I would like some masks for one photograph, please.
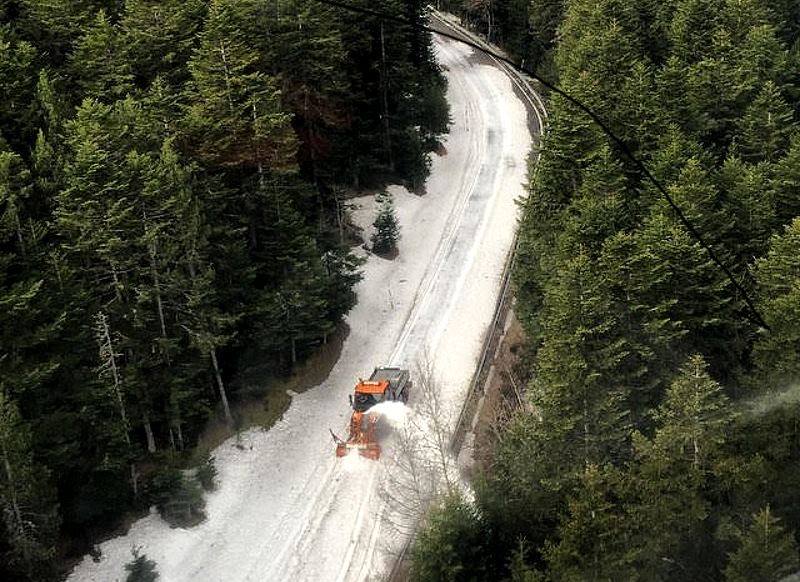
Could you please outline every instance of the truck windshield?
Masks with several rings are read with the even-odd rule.
[[[365,411],[377,403],[373,395],[360,393],[356,393],[354,400],[354,410],[361,412]]]

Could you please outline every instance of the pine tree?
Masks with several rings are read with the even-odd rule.
[[[129,64],[125,58],[119,32],[111,23],[105,12],[101,10],[97,14],[92,25],[78,42],[70,57],[72,70],[81,94],[84,98],[90,97],[103,102],[110,102],[122,97],[132,89],[132,76]]]
[[[771,333],[758,338],[754,346],[754,360],[762,378],[767,380],[767,388],[781,389],[785,382],[794,382],[800,372],[800,217],[787,226],[783,233],[773,236],[768,254],[756,262],[759,297],[759,303],[771,328]]]
[[[2,210],[0,217],[0,227],[3,233],[12,233],[17,253],[24,259],[27,254],[27,241],[26,206],[30,205],[31,181],[30,172],[20,156],[12,151],[0,151],[0,203]]]
[[[776,213],[779,224],[787,225],[796,217],[800,217],[800,197],[798,193],[800,189],[800,132],[796,132],[792,137],[791,144],[785,157],[776,162],[772,182],[772,187],[775,192],[775,199]]]
[[[676,5],[669,33],[673,54],[685,63],[690,63],[697,59],[701,59],[708,54],[708,40],[721,25],[723,11],[722,6],[722,0],[680,0]]]
[[[58,96],[58,92],[49,73],[44,69],[39,71],[36,91],[36,100],[42,117],[43,125],[39,131],[44,131],[51,141],[57,141],[61,136],[62,124],[66,116],[65,111],[66,107],[62,98]]]
[[[577,195],[570,204],[568,217],[563,220],[563,244],[572,248],[576,252],[584,251],[591,256],[598,255],[603,244],[608,237],[634,223],[636,219],[636,208],[633,197],[629,195],[622,165],[616,160],[608,147],[603,147],[596,158],[592,160],[583,172],[583,180]]]
[[[334,329],[333,321],[329,319],[326,293],[327,289],[327,278],[323,266],[314,256],[313,246],[306,246],[305,257],[299,258],[288,267],[277,289],[263,292],[261,301],[257,308],[257,312],[263,320],[257,324],[257,339],[265,349],[280,352],[289,349],[292,366],[299,360],[298,346],[313,340],[324,340]],[[313,244],[308,240],[307,245]]]
[[[14,401],[9,398],[5,385],[0,383],[0,502],[8,552],[6,559],[16,573],[33,582],[50,574],[55,556],[55,544],[59,523],[56,501],[48,481],[47,473],[34,462],[29,429],[21,417]]]
[[[126,0],[125,10],[119,24],[125,57],[139,86],[146,86],[160,76],[171,84],[177,86],[187,80],[189,75],[186,65],[196,44],[197,38],[206,14],[206,3],[199,0]]]
[[[588,465],[582,474],[580,484],[568,503],[568,514],[563,517],[558,529],[558,543],[548,544],[545,549],[545,557],[548,564],[548,571],[553,581],[591,581],[633,579],[635,574],[625,562],[626,542],[630,542],[624,518],[624,509],[619,505],[630,500],[624,498],[624,489],[619,481],[623,478],[614,468]]]
[[[722,243],[730,238],[730,232],[734,227],[734,219],[731,212],[722,204],[722,197],[707,170],[702,167],[700,160],[693,158],[688,161],[675,182],[670,186],[669,193],[686,217],[710,245],[722,249]],[[665,208],[665,213],[672,211]],[[667,206],[662,202],[662,208]]]
[[[622,128],[621,137],[638,152],[645,156],[653,154],[657,148],[658,142],[663,135],[663,128],[666,124],[668,116],[667,109],[659,98],[656,76],[656,69],[649,60],[641,59],[633,63],[630,74],[626,79],[620,100],[620,104],[629,104],[629,106],[617,112],[616,116]]]
[[[223,407],[226,419],[231,425],[233,420],[228,401],[227,390],[222,378],[217,352],[231,340],[236,317],[228,314],[221,308],[215,285],[215,276],[211,260],[208,215],[218,203],[215,192],[209,190],[204,200],[199,196],[193,167],[184,165],[174,149],[171,141],[167,139],[162,146],[159,156],[146,172],[145,185],[142,194],[154,207],[160,223],[151,230],[152,242],[150,248],[152,272],[157,262],[160,267],[163,290],[157,290],[164,297],[162,303],[172,310],[180,328],[187,333],[206,369],[210,367]],[[181,418],[180,410],[190,408],[198,397],[192,390],[184,393],[174,390],[170,400],[175,416],[171,423],[179,429]],[[158,244],[158,257],[155,256],[157,240],[164,241]],[[179,334],[178,330],[172,329],[170,335]],[[162,331],[166,327],[161,321]]]
[[[755,257],[763,255],[767,248],[776,221],[774,195],[770,186],[769,171],[763,164],[754,166],[745,164],[737,158],[729,157],[720,170],[716,180],[726,204],[731,207],[736,226],[729,232],[724,247],[736,253],[738,265],[734,267],[740,272],[746,272],[748,263]]]
[[[378,205],[378,211],[373,226],[375,230],[371,236],[372,250],[376,253],[382,255],[389,255],[397,252],[397,246],[400,236],[400,230],[395,213],[392,194],[385,193],[375,198]]]
[[[726,461],[726,452],[723,447],[734,414],[719,384],[709,376],[702,356],[694,355],[688,359],[667,391],[664,400],[654,413],[657,428],[651,440],[638,433],[634,435],[635,454],[620,494],[625,510],[617,531],[624,532],[623,547],[615,556],[631,567],[638,578],[650,580],[671,579],[702,579],[713,566],[708,560],[693,558],[694,554],[711,543],[705,525],[712,507],[706,495],[716,468]]]
[[[729,557],[728,565],[725,570],[725,582],[777,582],[794,573],[800,568],[800,560],[798,556],[798,546],[791,532],[786,531],[780,524],[780,519],[771,512],[769,505],[753,516],[753,521],[747,531],[740,534],[738,547]]]
[[[119,2],[110,3],[105,0],[19,0],[19,18],[15,24],[21,35],[35,45],[41,53],[47,55],[47,63],[55,69],[60,69],[66,62],[77,41],[86,31],[99,10],[111,6],[121,6]]]
[[[155,562],[147,558],[146,554],[139,554],[139,548],[132,548],[131,552],[133,557],[132,561],[125,565],[125,569],[128,573],[126,578],[126,582],[156,582],[159,578],[157,571]]]
[[[793,120],[793,112],[781,95],[774,82],[768,81],[762,88],[740,121],[740,137],[738,142],[740,151],[743,159],[753,162],[765,161],[771,162],[781,158],[788,148],[789,138],[796,126]]]
[[[562,447],[560,467],[568,473],[587,464],[612,462],[624,457],[628,424],[625,398],[629,387],[621,384],[616,372],[629,355],[627,343],[618,336],[617,322],[610,310],[604,280],[594,272],[588,256],[581,254],[565,264],[559,274],[558,283],[545,292],[542,322],[545,339],[537,355],[537,367],[532,387],[532,404],[541,417],[543,440],[551,447]]]
[[[15,36],[9,26],[4,25],[0,30],[0,86],[2,90],[0,102],[0,127],[2,127],[2,137],[17,151],[24,152],[35,135],[35,111],[36,69],[38,52],[32,44]]]
[[[550,69],[551,54],[555,45],[558,26],[562,19],[566,4],[563,0],[531,0],[529,8],[529,26],[532,36],[531,60],[530,64],[534,71],[543,73],[546,78],[553,78]]]
[[[703,471],[708,470],[724,440],[726,430],[732,419],[730,407],[720,385],[708,375],[706,363],[700,355],[692,355],[668,390],[664,401],[655,414],[656,421],[659,425],[655,442],[655,446],[667,451],[671,458],[677,461],[681,459],[695,471]]]
[[[581,0],[567,3],[567,10],[560,32],[560,40],[556,58],[560,75],[567,88],[582,99],[605,118],[616,128],[620,123],[615,105],[619,100],[622,85],[615,83],[615,77],[609,73],[616,70],[628,69],[636,53],[636,38],[634,34],[636,15],[634,10],[622,10],[618,4],[612,1],[590,2]],[[574,83],[579,77],[582,82]]]
[[[67,127],[67,142],[71,157],[65,165],[66,188],[59,193],[56,214],[58,227],[72,262],[82,267],[82,276],[88,289],[89,313],[98,310],[90,304],[105,304],[110,326],[120,335],[120,351],[125,354],[126,382],[130,382],[136,396],[130,418],[140,419],[147,438],[147,448],[152,452],[156,447],[152,425],[154,418],[154,399],[164,398],[170,384],[164,380],[178,339],[166,328],[162,279],[165,260],[160,253],[159,236],[169,228],[165,222],[171,215],[166,211],[173,197],[159,198],[147,189],[147,173],[154,165],[148,156],[133,151],[134,144],[145,147],[151,138],[141,108],[129,98],[110,107],[87,100]],[[148,137],[139,138],[137,131]]]
[[[665,370],[675,369],[692,351],[703,353],[709,358],[714,370],[719,370],[723,373],[732,373],[739,364],[739,353],[745,349],[743,331],[747,324],[733,314],[740,306],[730,288],[730,284],[701,247],[674,218],[662,214],[663,210],[655,206],[652,217],[648,218],[636,234],[633,254],[623,259],[629,267],[626,285],[631,297],[659,351],[657,359]],[[722,337],[726,338],[724,348],[719,342]],[[696,186],[692,186],[683,191],[688,192]],[[670,371],[661,378],[669,378]]]
[[[32,186],[30,173],[20,157],[10,151],[0,151],[0,274],[0,304],[4,305],[0,312],[0,375],[17,394],[27,395],[33,398],[59,366],[58,358],[49,352],[49,343],[57,336],[64,319],[41,272],[42,240],[46,231],[39,221],[34,219],[34,205],[31,199]]]
[[[269,170],[279,172],[294,169],[295,140],[290,125],[290,117],[282,108],[280,91],[275,79],[258,70],[259,55],[246,41],[236,26],[233,4],[226,0],[215,0],[210,6],[205,28],[201,35],[201,43],[189,63],[192,79],[190,99],[186,122],[191,136],[196,138],[193,147],[198,157],[205,162],[224,167],[257,168],[260,178]]]
[[[524,203],[520,221],[519,236],[514,272],[515,294],[519,298],[517,316],[534,344],[538,341],[539,331],[537,312],[541,305],[544,285],[553,269],[557,268],[557,258],[549,251],[556,246],[558,234],[563,230],[561,222],[562,213],[579,191],[582,178],[582,168],[591,163],[602,142],[597,131],[586,118],[556,96],[552,100],[559,104],[548,118],[549,129],[543,140],[541,155],[537,166],[530,176],[529,193]],[[574,152],[581,152],[578,157]]]
[[[469,502],[457,495],[443,500],[430,514],[425,527],[419,532],[412,549],[413,559],[411,577],[415,582],[455,582],[466,579],[483,580],[491,574],[486,565],[486,556],[483,550],[485,539],[479,516]]]
[[[337,145],[348,122],[347,101],[351,98],[347,76],[346,53],[341,31],[343,20],[337,9],[307,0],[280,0],[268,7],[261,2],[249,0],[238,4],[234,15],[248,45],[257,49],[259,56],[259,68],[266,74],[279,80],[283,105],[293,116],[293,126],[298,138],[298,160],[301,167],[313,181],[329,180],[342,170],[342,165],[348,162],[337,155]]]
[[[776,26],[772,24],[755,24],[753,20],[749,18],[744,21],[752,26],[740,44],[738,59],[740,63],[746,64],[745,74],[751,77],[755,86],[762,87],[767,83],[772,83],[777,86],[790,91],[791,82],[790,77],[792,66],[789,61],[789,56],[786,45],[779,36]],[[746,6],[747,2],[740,5]]]

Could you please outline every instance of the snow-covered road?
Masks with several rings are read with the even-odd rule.
[[[68,579],[75,582],[122,582],[133,545],[155,562],[163,582],[381,580],[392,565],[391,544],[384,543],[389,533],[382,520],[385,502],[377,492],[385,463],[336,459],[328,428],[344,434],[349,414],[347,397],[358,377],[367,377],[375,365],[390,363],[412,368],[426,350],[439,376],[443,401],[458,408],[465,395],[499,291],[504,261],[512,243],[517,212],[514,200],[522,194],[530,139],[526,110],[505,73],[482,62],[469,47],[447,40],[436,41],[438,57],[446,71],[453,124],[444,146],[447,154],[435,157],[425,196],[415,196],[400,188],[392,188],[402,235],[399,257],[393,262],[370,256],[358,292],[358,304],[347,318],[351,331],[336,365],[324,383],[295,397],[284,418],[269,431],[249,430],[237,443],[229,440],[215,451],[221,487],[208,497],[207,521],[191,529],[170,529],[155,513],[135,523],[126,535],[103,543],[100,563],[85,557]],[[355,218],[365,224],[372,220],[372,199],[362,198]]]

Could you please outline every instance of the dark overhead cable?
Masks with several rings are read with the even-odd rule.
[[[594,122],[619,148],[634,165],[656,188],[667,202],[691,236],[695,239],[708,254],[712,261],[724,274],[742,296],[750,311],[749,320],[767,330],[771,329],[757,309],[747,290],[736,280],[733,274],[686,216],[666,190],[647,168],[633,153],[623,140],[613,133],[601,118],[580,101],[538,75],[533,71],[526,69],[523,64],[515,62],[508,58],[489,50],[462,36],[435,29],[429,26],[413,22],[406,18],[400,17],[377,10],[362,7],[335,0],[313,0],[316,2],[360,14],[377,17],[385,21],[416,27],[431,33],[462,43],[505,63],[536,80],[549,90],[561,96],[588,115]]]

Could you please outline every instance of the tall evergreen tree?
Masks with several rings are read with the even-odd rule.
[[[295,141],[290,125],[290,116],[282,109],[279,88],[275,79],[266,75],[257,68],[258,54],[249,46],[236,24],[233,4],[224,0],[215,0],[210,6],[208,19],[201,35],[201,41],[189,64],[192,77],[191,104],[187,112],[187,123],[190,134],[196,138],[193,147],[200,159],[215,165],[258,169],[260,179],[268,170],[283,171],[293,168]]]
[[[30,581],[40,580],[52,573],[56,538],[59,522],[56,502],[45,471],[34,462],[32,446],[28,427],[21,417],[14,401],[9,398],[4,384],[0,384],[0,501],[6,543],[8,548],[4,561],[8,566],[7,574],[18,575]],[[7,568],[0,565],[0,571]]]
[[[731,554],[725,573],[725,582],[777,582],[800,569],[800,559],[798,555],[798,546],[793,535],[782,527],[778,518],[768,506],[753,516],[753,521],[748,530],[740,535],[739,544],[735,552]]]
[[[550,543],[544,551],[549,567],[551,579],[555,581],[589,581],[631,579],[635,577],[635,573],[625,561],[626,544],[632,540],[626,530],[622,508],[617,505],[625,499],[620,474],[612,468],[589,465],[585,468],[577,493],[568,501],[568,513],[561,522],[558,533],[559,537],[558,543]]]
[[[122,44],[126,60],[138,85],[145,86],[159,76],[166,78],[177,85],[186,81],[188,77],[187,63],[197,42],[197,38],[207,11],[207,3],[200,0],[179,1],[175,0],[126,0],[124,13],[119,23]]]
[[[781,95],[774,83],[768,81],[762,88],[742,118],[740,124],[740,134],[739,147],[743,158],[754,162],[763,161],[772,162],[783,156],[788,147],[790,137],[796,126],[793,120],[793,112]]]
[[[800,196],[796,193],[800,192],[800,131],[793,134],[787,155],[775,164],[772,187],[775,193],[775,203],[778,222],[783,225],[789,224],[794,218],[800,216]]]
[[[754,346],[754,359],[762,377],[768,380],[767,386],[773,388],[782,388],[785,383],[794,381],[800,373],[800,300],[800,217],[786,227],[785,232],[774,236],[771,241],[769,253],[757,262],[757,279],[759,287],[760,305],[772,330],[770,334],[758,338]]]
[[[16,37],[9,26],[5,25],[0,28],[0,127],[2,127],[2,138],[6,141],[18,152],[23,152],[35,135],[35,112],[36,68],[39,55],[35,47],[27,41]]]
[[[375,198],[378,203],[378,211],[373,224],[375,231],[371,237],[372,247],[373,251],[379,254],[385,254],[393,252],[397,250],[397,244],[399,240],[399,226],[395,214],[392,194],[385,193]]]
[[[76,44],[75,48],[70,57],[71,67],[82,96],[96,99],[105,102],[110,102],[122,97],[132,89],[132,76],[130,66],[125,57],[119,31],[110,21],[105,12],[102,10],[97,13],[92,25]]]
[[[532,403],[541,416],[543,436],[550,446],[561,449],[559,465],[568,472],[590,463],[598,464],[618,460],[625,456],[627,429],[625,396],[629,387],[619,383],[616,368],[629,356],[624,340],[615,337],[618,332],[617,324],[608,306],[608,296],[603,280],[593,269],[587,255],[578,255],[560,272],[558,285],[547,292],[544,301],[544,328],[547,338],[538,352],[535,378],[532,388]]]
[[[98,11],[108,3],[104,0],[20,0],[19,5],[20,15],[17,25],[22,35],[32,42],[42,52],[49,55],[50,61],[57,67],[63,66],[74,45]]]

